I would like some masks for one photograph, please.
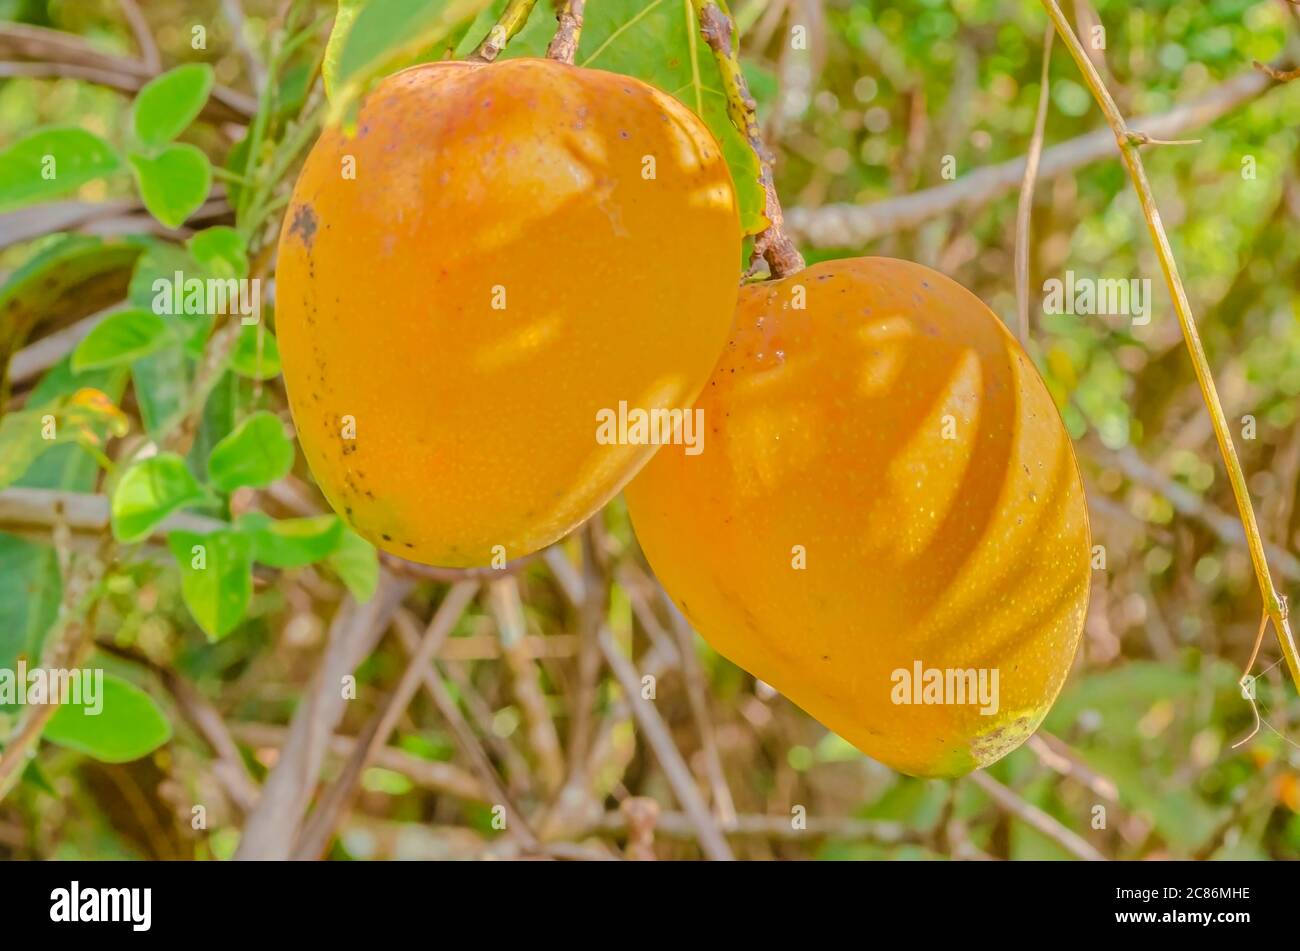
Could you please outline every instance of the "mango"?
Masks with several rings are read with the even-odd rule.
[[[638,540],[662,584],[707,643],[873,758],[914,776],[954,776],[988,765],[1018,746],[1037,728],[1060,690],[1077,650],[1090,592],[1090,539],[1085,496],[1070,439],[1044,383],[1020,345],[976,296],[936,271],[898,259],[864,258],[821,263],[782,280],[742,288],[732,337],[699,401],[706,437],[695,455],[682,446],[665,446],[624,492]]]
[[[561,538],[611,499],[656,450],[654,446],[597,439],[598,416],[625,403],[647,411],[692,405],[726,341],[738,291],[741,229],[732,181],[718,144],[700,120],[672,97],[634,78],[534,58],[485,65],[447,62],[416,66],[388,77],[365,99],[353,129],[328,128],[313,147],[293,191],[279,245],[276,326],[290,405],[305,458],[330,504],[373,544],[410,560],[450,567],[487,565],[526,555]]]

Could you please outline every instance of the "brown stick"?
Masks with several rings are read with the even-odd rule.
[[[731,122],[744,138],[758,159],[760,167],[760,183],[764,192],[764,214],[770,224],[756,237],[750,264],[750,275],[754,274],[759,261],[765,261],[772,278],[780,279],[802,270],[806,263],[785,230],[785,219],[775,185],[773,171],[774,155],[764,142],[756,111],[756,103],[750,92],[740,64],[737,44],[733,42],[734,26],[731,20],[713,0],[692,0],[699,20],[702,35],[714,54],[721,76]]]
[[[663,769],[674,795],[694,826],[702,850],[708,859],[728,861],[734,857],[718,825],[695,784],[694,778],[676,746],[667,726],[652,702],[641,699],[641,682],[631,661],[626,658],[615,644],[610,630],[604,626],[599,633],[599,646],[611,671],[627,696],[633,716]]]
[[[314,680],[294,714],[282,752],[265,783],[259,801],[246,822],[235,859],[278,860],[287,859],[311,798],[329,740],[344,711],[343,681],[371,651],[412,584],[381,572],[378,588],[369,603],[360,606],[349,597],[339,609],[330,628],[329,642]]]
[[[970,780],[990,797],[998,806],[1054,841],[1067,851],[1079,858],[1088,861],[1105,861],[1104,856],[1088,842],[1042,810],[1026,801],[1013,791],[982,770],[970,774]]]
[[[477,592],[478,585],[472,582],[461,582],[448,590],[393,692],[359,739],[338,778],[322,796],[318,805],[307,821],[291,856],[299,861],[320,858],[327,848],[337,827],[354,798],[363,773],[373,760],[379,749],[385,747],[400,718],[409,706],[438,650]]]
[[[374,765],[399,773],[411,780],[416,786],[431,792],[479,802],[486,802],[487,798],[476,778],[454,764],[425,759],[395,747],[382,747],[372,756]],[[286,741],[289,732],[287,727],[262,723],[244,722],[234,724],[229,728],[236,740],[250,747],[280,749]],[[328,755],[335,758],[345,758],[351,755],[358,740],[351,737],[336,734],[329,738],[327,746]]]
[[[871,204],[834,203],[815,208],[791,208],[786,215],[786,226],[792,237],[814,247],[855,247],[898,231],[913,228],[929,220],[965,207],[974,208],[988,203],[1017,187],[1023,180],[1028,158],[1022,157],[977,170],[953,182]],[[1262,72],[1249,69],[1221,84],[1200,97],[1163,113],[1135,118],[1130,126],[1155,138],[1172,139],[1185,130],[1209,124],[1244,103],[1255,98],[1278,85]],[[1115,157],[1115,136],[1109,128],[1102,128],[1043,150],[1038,179],[1050,180],[1094,162]]]
[[[573,66],[582,28],[585,4],[585,0],[562,0],[558,6],[556,16],[558,28],[547,49],[547,58]]]

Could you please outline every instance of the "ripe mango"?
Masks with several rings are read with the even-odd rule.
[[[990,764],[1019,745],[1036,729],[1062,686],[1079,642],[1090,585],[1090,540],[1085,498],[1071,443],[1045,385],[1019,345],[981,300],[950,279],[923,266],[893,259],[865,258],[822,263],[779,281],[742,288],[733,336],[700,399],[706,435],[702,453],[690,457],[678,445],[663,448],[624,492],[638,540],[663,585],[702,636],[719,652],[779,691],[870,756],[910,775],[953,776]]]
[[[483,565],[533,552],[566,534],[609,500],[654,452],[654,445],[610,445],[597,441],[597,413],[627,404],[648,410],[691,406],[726,341],[738,290],[740,227],[732,180],[717,143],[699,119],[675,99],[634,78],[542,60],[518,59],[489,65],[446,62],[413,67],[385,79],[364,102],[353,132],[330,127],[312,149],[294,189],[278,248],[277,330],[291,409],[305,457],[329,502],[365,537],[390,552],[421,562],[452,567]]]

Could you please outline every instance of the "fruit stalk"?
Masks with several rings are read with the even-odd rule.
[[[691,0],[699,21],[701,33],[713,53],[721,74],[731,122],[744,138],[757,157],[760,165],[760,180],[765,196],[764,214],[770,224],[756,237],[748,274],[753,275],[760,260],[766,261],[772,278],[779,279],[802,270],[805,265],[804,259],[784,230],[784,217],[775,186],[773,172],[774,156],[763,140],[756,112],[756,103],[749,91],[740,63],[738,43],[733,42],[735,31],[731,19],[714,0]]]
[[[538,0],[510,0],[499,19],[473,53],[467,59],[472,62],[492,63],[503,50],[510,40],[514,38],[526,23]]]
[[[1300,661],[1289,623],[1287,605],[1274,586],[1268,565],[1263,542],[1246,483],[1184,287],[1139,152],[1140,146],[1148,141],[1146,136],[1131,130],[1056,0],[1041,0],[1115,135],[1122,159],[1136,190],[1174,306],[1228,475],[1245,533],[1249,550],[1266,611],[1273,624],[1293,681],[1300,691]]]
[[[573,64],[582,29],[585,0],[565,0],[558,5],[556,16],[558,28],[547,49],[547,58],[571,65]]]

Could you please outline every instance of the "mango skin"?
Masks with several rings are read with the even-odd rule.
[[[295,186],[278,247],[277,332],[291,409],[307,463],[332,506],[373,544],[413,561],[452,567],[477,566],[528,554],[562,537],[605,504],[655,451],[653,445],[600,445],[596,413],[626,400],[632,408],[687,408],[695,400],[726,340],[738,291],[740,227],[732,180],[717,143],[697,117],[670,96],[629,77],[529,58],[489,65],[448,62],[413,67],[385,79],[364,103],[352,136],[329,128],[313,148]],[[642,176],[653,157],[653,178]]]
[[[1057,695],[1076,654],[1090,589],[1090,539],[1085,497],[1071,443],[1045,385],[1020,346],[981,300],[953,281],[921,265],[881,257],[824,262],[781,281],[742,288],[732,339],[697,405],[704,410],[704,451],[690,458],[677,446],[665,447],[624,491],[636,534],[660,581],[706,642],[873,758],[914,776],[955,776],[994,762],[1032,735]],[[998,669],[998,712],[983,716],[978,705],[894,703],[895,670],[914,672],[916,660],[926,669]],[[806,309],[796,309],[798,286],[806,292]],[[797,570],[797,545],[803,547],[807,567]]]

